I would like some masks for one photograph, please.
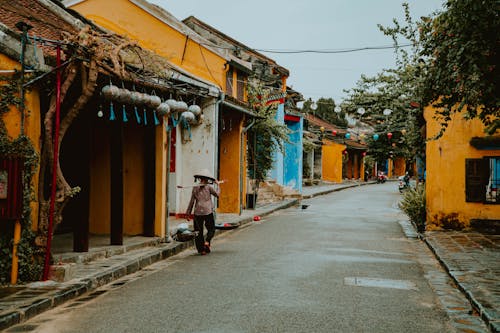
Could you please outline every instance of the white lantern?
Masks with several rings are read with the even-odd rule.
[[[168,103],[164,102],[163,101],[156,109],[156,111],[159,116],[165,116],[169,115],[170,111],[170,107]]]
[[[186,111],[184,112],[182,112],[181,117],[183,119],[189,124],[192,124],[196,122],[196,118],[194,114],[192,112]]]
[[[200,106],[196,105],[193,104],[188,107],[188,111],[193,113],[196,117],[199,117],[201,114],[202,113],[201,108]]]
[[[186,103],[182,101],[178,101],[177,104],[177,112],[186,112],[188,110],[188,106],[187,103]]]

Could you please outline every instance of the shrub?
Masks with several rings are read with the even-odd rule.
[[[404,192],[403,197],[401,201],[397,206],[407,215],[410,220],[416,227],[419,232],[425,231],[426,213],[425,185],[417,185],[417,188],[411,188]]]

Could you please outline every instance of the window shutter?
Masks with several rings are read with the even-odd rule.
[[[245,95],[245,87],[246,79],[242,72],[237,71],[237,99],[241,101],[244,101]]]
[[[228,70],[226,74],[226,94],[229,96],[233,96],[233,72],[232,68]]]
[[[487,159],[466,159],[466,202],[484,202],[486,194],[485,181],[487,177],[488,173],[488,168]]]

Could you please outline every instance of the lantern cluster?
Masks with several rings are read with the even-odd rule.
[[[134,107],[135,116],[137,123],[147,125],[148,121],[146,109],[152,109],[155,126],[159,124],[158,116],[165,117],[175,113],[180,114],[181,119],[190,124],[200,123],[203,120],[201,108],[197,105],[192,105],[188,106],[186,102],[182,101],[178,101],[172,98],[164,101],[158,96],[136,91],[133,91],[110,84],[103,87],[101,93],[105,100],[110,102],[110,115],[109,120],[115,120],[116,118],[114,111],[113,101],[122,105],[122,110],[123,114],[122,119],[126,123],[128,120],[125,105],[130,105]],[[138,108],[143,108],[143,117],[140,116]],[[104,116],[101,109],[98,114],[99,117]]]

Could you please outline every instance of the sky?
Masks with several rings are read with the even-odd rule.
[[[192,15],[252,49],[265,50],[335,50],[392,45],[392,40],[378,29],[377,25],[392,26],[393,19],[403,22],[404,13],[401,0],[215,0],[147,0],[164,8],[180,20]],[[321,97],[332,98],[339,104],[347,95],[344,90],[355,87],[362,74],[373,76],[385,69],[395,67],[394,49],[385,50],[368,50],[348,53],[332,54],[311,53],[283,54],[261,52],[291,72],[286,84],[310,99],[316,100]],[[408,0],[412,17],[417,18],[428,15],[438,9],[442,9],[443,0]]]

